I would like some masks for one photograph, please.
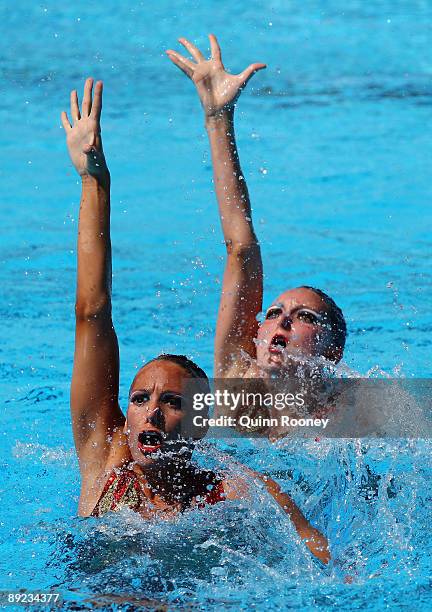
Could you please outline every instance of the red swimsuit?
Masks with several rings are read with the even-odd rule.
[[[91,515],[96,518],[109,511],[116,511],[126,507],[130,508],[136,512],[147,498],[142,490],[142,485],[135,471],[128,468],[114,469],[107,481],[100,497]],[[205,496],[203,500],[198,503],[198,507],[202,508],[206,505],[212,505],[225,500],[224,490],[222,481],[218,479],[210,491]]]

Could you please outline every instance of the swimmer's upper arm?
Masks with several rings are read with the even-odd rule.
[[[81,471],[94,473],[100,471],[110,454],[113,435],[124,426],[125,419],[118,404],[119,382],[119,355],[117,338],[107,306],[99,312],[86,312],[77,306],[76,321],[75,351],[71,390],[71,410],[73,433]]]
[[[258,328],[257,316],[262,307],[262,264],[259,243],[254,243],[246,246],[231,244],[227,244],[227,257],[217,321],[215,343],[215,376],[225,377],[232,371],[238,370],[238,364],[244,361],[241,354],[242,350],[254,359],[256,355],[256,348],[254,342]]]

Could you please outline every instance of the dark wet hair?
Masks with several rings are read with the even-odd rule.
[[[329,314],[330,322],[335,338],[335,346],[343,351],[345,346],[347,335],[347,327],[345,318],[341,309],[330,296],[320,289],[310,286],[304,285],[298,288],[305,289],[309,289],[318,295],[326,304],[329,308]]]
[[[169,361],[174,363],[182,367],[189,373],[191,377],[203,379],[208,380],[207,376],[203,369],[201,368],[194,362],[184,355],[172,354],[162,354],[148,362],[146,365],[155,361]]]
[[[194,362],[184,355],[172,354],[165,354],[163,353],[144,364],[139,371],[140,371],[149,364],[159,361],[168,361],[178,365],[181,367],[193,378],[199,379],[204,392],[210,391],[210,386],[208,378],[204,370],[201,368]],[[130,395],[136,376],[135,376],[130,387],[129,394]]]

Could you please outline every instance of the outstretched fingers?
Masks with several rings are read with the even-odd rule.
[[[88,117],[91,111],[92,101],[92,97],[93,79],[89,78],[85,81],[83,98],[82,105],[82,117]]]
[[[199,49],[189,41],[187,39],[183,38],[179,38],[178,40],[187,50],[190,54],[197,62],[204,61],[205,61],[205,59],[203,55]]]
[[[99,122],[100,120],[102,105],[103,81],[98,81],[95,86],[94,90],[92,107],[91,108],[91,112],[90,116]]]
[[[193,62],[185,58],[175,51],[171,50],[167,50],[166,53],[172,62],[185,73],[188,77],[192,77],[194,70],[194,66]]]
[[[81,118],[80,113],[78,99],[77,91],[73,90],[71,93],[70,98],[70,104],[71,116],[72,120],[74,123],[78,121]]]
[[[222,61],[221,52],[221,50],[219,44],[215,35],[213,34],[209,34],[210,45],[211,51],[211,55],[212,59],[219,61]]]
[[[266,68],[266,64],[260,63],[255,63],[250,65],[241,73],[238,76],[242,83],[242,87],[245,87],[248,82],[254,74],[260,70],[264,69]]]

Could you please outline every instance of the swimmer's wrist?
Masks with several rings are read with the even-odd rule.
[[[100,186],[106,189],[110,189],[110,182],[111,182],[109,170],[107,168],[104,173],[99,176],[94,176],[90,174],[86,173],[81,175],[82,187],[96,187]]]
[[[216,127],[220,125],[225,125],[232,126],[234,118],[234,107],[227,107],[219,111],[205,114],[205,127],[211,129]]]

